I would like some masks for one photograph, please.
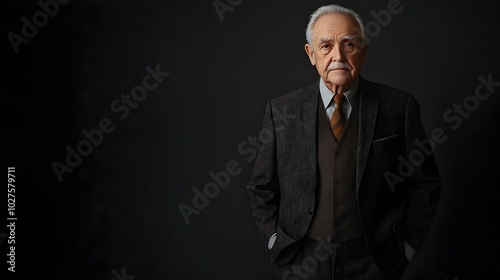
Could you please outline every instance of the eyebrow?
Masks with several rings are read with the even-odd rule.
[[[347,35],[342,38],[344,40],[352,40],[356,38],[356,36],[354,35]]]
[[[352,40],[356,38],[356,35],[349,34],[344,36],[340,39],[343,40]],[[320,38],[320,43],[328,42],[336,40],[333,38]]]

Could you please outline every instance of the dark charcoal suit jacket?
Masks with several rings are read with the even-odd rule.
[[[382,270],[389,270],[405,260],[405,243],[418,252],[427,233],[438,202],[441,184],[436,164],[431,153],[423,151],[417,143],[427,138],[420,119],[419,107],[416,100],[409,94],[384,85],[367,81],[361,77],[358,92],[360,99],[360,120],[356,175],[356,192],[364,236],[373,259]],[[255,162],[250,181],[247,187],[250,197],[252,212],[267,252],[267,244],[273,233],[277,233],[277,239],[271,250],[271,266],[281,266],[290,261],[297,251],[300,240],[306,236],[314,213],[318,180],[317,143],[317,107],[319,95],[319,80],[312,85],[273,99],[268,102],[259,139],[261,147]]]

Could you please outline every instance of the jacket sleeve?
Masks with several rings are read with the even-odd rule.
[[[406,243],[418,252],[424,240],[428,233],[432,219],[436,211],[440,195],[441,186],[441,182],[438,170],[433,154],[435,146],[431,139],[427,138],[420,116],[419,106],[414,97],[410,95],[407,104],[405,119],[405,127],[406,159],[413,166],[414,170],[406,179],[408,190],[408,202],[404,218],[401,225],[402,236]]]
[[[269,240],[276,231],[277,225],[279,206],[279,182],[277,176],[276,143],[274,124],[271,102],[268,102],[262,124],[262,128],[259,133],[259,141],[260,149],[255,161],[250,180],[247,188],[250,198],[250,205],[252,209],[252,215],[257,225],[260,235],[265,247],[266,252],[269,252],[268,245]]]

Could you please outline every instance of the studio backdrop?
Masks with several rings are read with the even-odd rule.
[[[319,77],[304,51],[306,25],[312,12],[332,1],[263,1],[241,0],[167,1],[115,1],[41,0],[1,2],[2,54],[0,79],[2,84],[3,145],[9,182],[3,191],[0,237],[2,269],[9,280],[28,276],[55,279],[131,280],[162,279],[273,279],[269,261],[252,216],[246,187],[258,149],[257,141],[266,101],[315,82]],[[500,97],[499,6],[495,1],[448,1],[383,0],[379,1],[335,1],[357,12],[363,17],[369,44],[366,63],[360,73],[365,79],[389,85],[410,93],[418,100],[426,134],[440,133],[441,137],[433,145],[443,184],[441,200],[428,237],[419,253],[407,270],[416,279],[491,279],[497,277],[499,242],[495,230],[498,219],[498,190]]]

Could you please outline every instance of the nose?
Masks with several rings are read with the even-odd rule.
[[[344,53],[340,45],[341,44],[335,44],[331,52],[331,57],[332,61],[344,61],[345,55],[344,57]]]

